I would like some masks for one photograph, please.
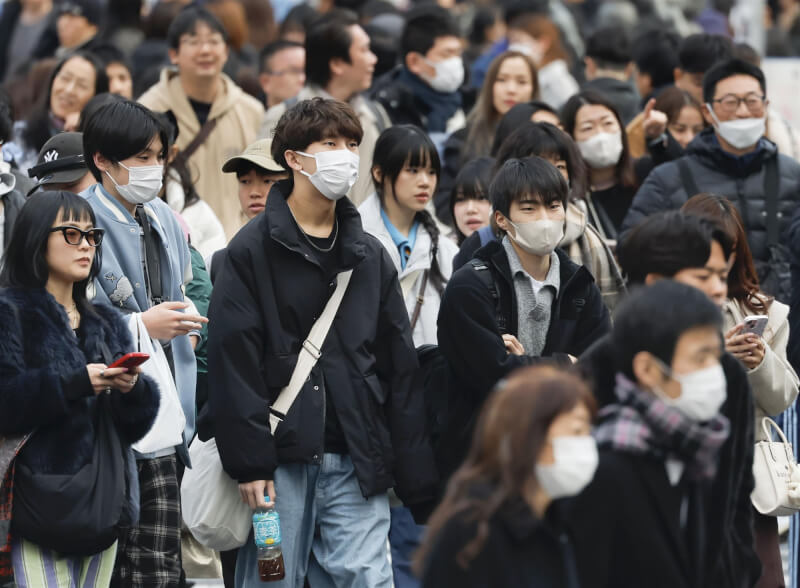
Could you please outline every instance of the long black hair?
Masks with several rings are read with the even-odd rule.
[[[433,168],[438,179],[441,173],[441,162],[435,145],[424,131],[413,125],[397,125],[386,129],[377,140],[374,151],[372,169],[379,168],[381,173],[381,182],[376,181],[374,172],[372,175],[375,188],[382,205],[385,197],[384,186],[388,183],[393,189],[400,174],[406,166]],[[421,223],[430,236],[431,242],[431,265],[429,280],[439,294],[443,292],[446,281],[438,264],[438,245],[440,233],[434,218],[426,209],[416,213],[415,220]]]
[[[68,191],[45,191],[33,194],[21,209],[14,226],[9,244],[4,254],[0,274],[0,286],[5,287],[30,288],[44,288],[49,278],[50,270],[46,257],[50,230],[55,222],[60,216],[64,222],[89,220],[94,227],[96,223],[96,217],[91,207],[84,198]],[[102,261],[101,247],[97,247],[88,278],[73,284],[73,299],[81,315],[94,312],[86,297],[87,286],[92,283],[99,273]]]
[[[480,157],[464,164],[456,177],[450,197],[450,214],[455,220],[455,205],[459,202],[469,200],[489,200],[489,186],[491,182],[493,169],[496,161],[490,157]],[[458,227],[454,220],[458,246],[462,244],[466,237]]]
[[[22,138],[28,146],[33,148],[38,152],[51,137],[50,108],[52,89],[54,81],[66,63],[75,58],[80,58],[89,62],[95,70],[95,82],[94,95],[100,94],[108,91],[108,79],[103,65],[95,55],[86,51],[80,50],[69,54],[57,64],[48,81],[47,91],[42,94],[41,98],[31,112],[27,120],[25,128],[22,132]]]

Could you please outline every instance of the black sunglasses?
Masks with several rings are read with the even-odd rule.
[[[101,244],[105,230],[98,228],[92,228],[85,231],[73,226],[60,226],[51,228],[49,232],[54,232],[61,231],[67,244],[75,246],[80,245],[84,238],[90,246],[97,247]]]

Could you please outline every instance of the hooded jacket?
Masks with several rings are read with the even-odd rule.
[[[658,212],[680,208],[688,198],[679,170],[679,162],[684,161],[688,164],[691,175],[700,192],[710,192],[726,196],[740,210],[754,259],[766,263],[769,259],[766,228],[766,204],[764,190],[765,165],[769,160],[778,158],[778,213],[779,229],[781,234],[787,229],[792,214],[800,203],[800,163],[785,155],[779,154],[775,144],[763,138],[757,151],[742,158],[736,158],[723,151],[716,137],[714,129],[706,129],[688,145],[686,155],[678,160],[661,165],[652,171],[635,196],[623,224],[621,241],[625,239],[624,234],[646,217]]]
[[[240,207],[238,199],[238,185],[235,174],[226,174],[221,171],[222,163],[229,158],[240,154],[247,146],[255,141],[264,115],[264,109],[259,101],[248,95],[227,76],[221,73],[222,88],[212,104],[208,120],[217,119],[216,127],[189,159],[188,164],[192,177],[196,178],[195,187],[200,197],[209,204],[224,227],[226,236],[229,240],[241,226]],[[160,80],[139,98],[139,102],[154,111],[161,112],[172,111],[178,122],[179,134],[175,144],[182,150],[193,140],[200,130],[201,126],[187,96],[182,88],[177,69],[165,68],[161,73]]]
[[[431,498],[436,480],[432,450],[426,439],[423,393],[412,385],[417,361],[395,267],[381,243],[363,231],[359,214],[347,197],[336,203],[337,253],[329,272],[321,267],[308,241],[302,237],[287,203],[289,182],[280,182],[270,191],[266,211],[247,224],[230,243],[214,287],[209,312],[208,370],[209,374],[208,417],[225,471],[239,481],[271,480],[279,464],[297,463],[320,464],[324,453],[326,403],[331,400],[364,497],[380,494],[393,486],[407,504]],[[268,424],[269,407],[291,378],[303,343],[335,288],[335,275],[349,269],[355,270],[314,369],[273,437]]]

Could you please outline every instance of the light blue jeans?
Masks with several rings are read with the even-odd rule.
[[[286,572],[285,580],[269,584],[275,588],[303,588],[306,576],[313,588],[391,588],[392,572],[388,546],[390,519],[388,496],[384,494],[365,499],[361,492],[350,457],[346,455],[324,454],[321,465],[299,464],[280,465],[275,472],[276,508],[280,516],[283,555]],[[236,569],[236,587],[241,588],[260,588],[266,585],[259,581],[257,566],[257,553],[251,532],[249,540],[239,551]]]

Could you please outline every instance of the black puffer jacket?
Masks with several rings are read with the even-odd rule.
[[[417,363],[409,322],[394,265],[380,242],[363,231],[359,213],[347,198],[337,202],[339,257],[329,276],[318,263],[310,245],[301,237],[287,204],[288,182],[281,182],[271,190],[265,211],[240,230],[228,246],[225,261],[216,280],[210,306],[208,357],[209,379],[208,416],[225,470],[239,481],[270,480],[277,466],[284,463],[320,463],[324,452],[326,385],[364,496],[379,494],[394,486],[405,503],[411,503],[432,497],[436,481],[432,450],[426,439],[423,394],[412,385]],[[288,384],[302,344],[335,288],[335,274],[354,267],[354,273],[314,370],[273,438],[268,427],[268,410],[282,388]]]
[[[688,198],[679,171],[678,161],[685,160],[688,164],[693,180],[700,192],[710,192],[728,197],[739,209],[742,215],[750,246],[755,260],[765,262],[769,259],[767,244],[766,226],[765,181],[764,174],[766,161],[777,157],[779,177],[778,188],[778,206],[779,228],[782,233],[786,230],[793,213],[800,203],[800,163],[789,157],[778,153],[775,144],[762,138],[760,150],[745,158],[735,158],[722,150],[713,129],[706,129],[691,142],[684,157],[678,160],[663,164],[652,171],[637,193],[625,219],[622,230],[623,235],[645,217],[661,211],[680,208]]]

